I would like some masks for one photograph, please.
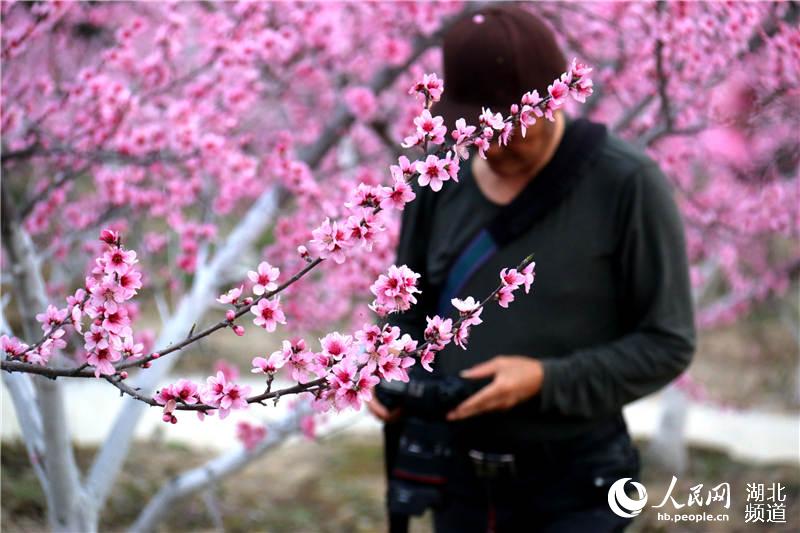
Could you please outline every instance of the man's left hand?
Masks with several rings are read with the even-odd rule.
[[[490,383],[465,400],[447,415],[448,420],[458,420],[486,412],[508,409],[530,398],[540,391],[543,378],[543,367],[539,360],[524,356],[499,355],[489,360],[461,372],[461,376],[466,378],[475,379],[495,377]]]

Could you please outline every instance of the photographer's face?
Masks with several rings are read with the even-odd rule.
[[[494,139],[490,147],[486,152],[488,165],[494,173],[501,177],[506,177],[510,178],[526,176],[539,167],[542,159],[547,153],[549,144],[556,130],[556,123],[543,119],[539,119],[534,126],[527,129],[526,136],[522,137],[519,126],[516,127],[507,146],[503,147]],[[562,114],[556,113],[556,120],[563,120]]]

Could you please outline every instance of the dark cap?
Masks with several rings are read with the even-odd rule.
[[[470,123],[475,123],[482,107],[491,107],[493,111],[507,114],[511,105],[519,102],[523,94],[536,89],[543,97],[548,86],[566,70],[567,63],[551,29],[539,18],[526,10],[514,5],[490,6],[455,23],[444,36],[443,49],[445,91],[440,102],[434,105],[432,113],[443,116],[448,127],[452,128],[457,118],[464,117]]]

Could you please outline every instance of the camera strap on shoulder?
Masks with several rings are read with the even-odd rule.
[[[603,145],[607,136],[607,130],[604,125],[591,122],[585,119],[578,119],[568,122],[564,137],[552,159],[528,185],[482,229],[478,231],[463,250],[453,262],[440,292],[437,311],[442,317],[451,310],[450,300],[457,296],[475,272],[502,248],[520,236],[560,204],[574,188],[582,174],[581,170],[588,164]]]
[[[498,250],[498,245],[486,227],[478,232],[460,254],[452,265],[440,294],[437,311],[440,316],[445,316],[451,309],[451,299],[457,295],[466,282],[479,267],[486,263]]]

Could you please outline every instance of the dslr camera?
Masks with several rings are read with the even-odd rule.
[[[393,463],[388,465],[388,506],[390,513],[398,515],[420,515],[428,508],[438,506],[442,501],[452,453],[450,429],[444,419],[447,413],[491,380],[469,380],[455,376],[443,376],[418,372],[413,373],[409,382],[383,382],[376,387],[376,395],[379,401],[389,409],[402,408],[404,412],[403,426]]]

